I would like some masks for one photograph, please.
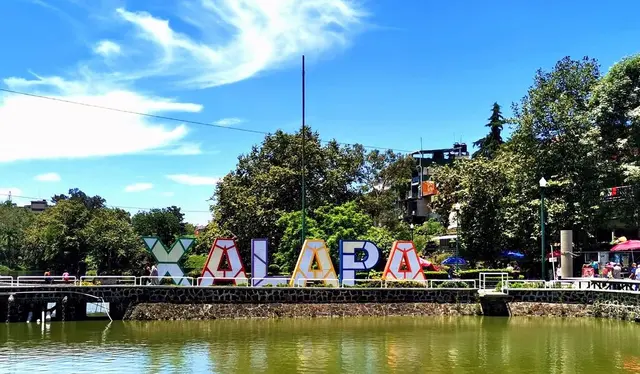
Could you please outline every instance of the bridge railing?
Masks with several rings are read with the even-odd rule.
[[[18,276],[16,284],[17,286],[26,285],[61,285],[59,284],[68,285],[76,285],[78,279],[74,276]]]
[[[102,275],[100,276],[80,276],[80,285],[88,284],[97,285],[137,285],[137,277],[133,276],[120,276]]]
[[[233,282],[238,286],[249,286],[250,284],[251,278],[244,278],[222,277],[197,277],[194,286],[212,286],[216,284],[216,282],[221,281],[227,283]]]
[[[14,280],[15,279],[11,276],[0,276],[0,285],[11,286],[13,286]]]
[[[270,287],[274,287],[275,285],[269,281],[274,280],[286,280],[286,282],[281,282],[278,284],[283,284],[283,286],[279,286],[282,287],[285,285],[288,285],[290,281],[290,277],[272,276],[268,277],[261,277],[249,278],[249,284],[253,287],[263,287],[267,286]]]
[[[193,286],[195,285],[193,277],[183,276],[174,276],[167,275],[163,276],[142,276],[135,278],[138,280],[133,284],[137,284],[143,286],[175,284],[181,286]]]

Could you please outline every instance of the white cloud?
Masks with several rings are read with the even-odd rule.
[[[21,160],[75,158],[139,153],[143,151],[164,148],[180,142],[188,133],[187,127],[183,125],[169,127],[147,117],[68,103],[14,94],[0,95],[0,147],[0,163]],[[114,86],[92,76],[88,76],[83,80],[72,81],[57,77],[36,77],[37,79],[8,78],[3,81],[10,89],[48,95],[57,99],[144,113],[179,112],[199,112],[203,107],[197,104],[176,102],[167,98],[152,97]]]
[[[366,15],[352,0],[286,0],[272,1],[250,0],[202,0],[185,4],[176,13],[182,20],[187,22],[197,31],[192,35],[200,35],[198,39],[177,30],[175,20],[162,19],[144,11],[135,12],[120,8],[116,12],[118,17],[136,28],[138,39],[130,42],[138,51],[146,47],[150,50],[144,56],[149,62],[138,66],[154,66],[147,74],[159,74],[175,76],[185,85],[203,88],[233,83],[250,78],[261,72],[279,68],[297,61],[304,52],[312,51],[315,56],[332,49],[346,46]]]
[[[167,175],[166,177],[171,180],[177,183],[188,185],[198,186],[203,185],[211,185],[215,186],[221,178],[213,177],[199,176],[195,175],[179,174],[173,175]]]
[[[11,194],[13,196],[18,196],[16,197],[22,196],[23,192],[19,188],[13,187],[5,187],[7,188],[0,187],[0,201],[5,201],[8,197],[7,195]]]
[[[185,143],[181,144],[178,144],[171,148],[167,148],[166,150],[163,150],[163,154],[168,155],[198,155],[203,153],[200,144],[194,143]]]
[[[121,54],[121,49],[120,45],[112,41],[108,40],[102,40],[95,45],[93,49],[94,53],[107,57],[114,55]]]
[[[36,181],[45,182],[59,182],[61,179],[60,175],[56,173],[50,172],[52,173],[46,173],[38,175],[34,178]]]
[[[149,190],[153,188],[153,184],[149,183],[135,183],[125,187],[124,191],[127,192],[139,192]]]
[[[230,126],[237,125],[244,122],[242,119],[234,117],[229,117],[231,118],[223,118],[213,123],[220,126]]]

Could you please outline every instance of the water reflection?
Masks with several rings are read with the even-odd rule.
[[[500,318],[462,318],[394,317],[390,318],[319,319],[313,320],[248,320],[169,322],[115,322],[107,327],[107,322],[52,323],[44,331],[36,324],[0,324],[0,372],[17,373],[30,372],[66,372],[127,373],[131,372],[166,373],[379,373],[587,373],[603,371],[625,373],[640,372],[640,325],[616,321],[588,319]]]

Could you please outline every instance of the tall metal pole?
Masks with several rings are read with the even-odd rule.
[[[302,126],[301,130],[302,134],[302,142],[301,158],[302,162],[301,169],[302,173],[301,180],[301,206],[302,210],[301,221],[301,246],[303,245],[306,238],[306,200],[305,177],[305,139],[306,135],[305,122],[305,57],[303,54],[302,59]]]
[[[544,208],[544,188],[541,187],[540,215],[541,235],[541,259],[542,279],[544,280],[546,279],[545,266],[545,231]]]

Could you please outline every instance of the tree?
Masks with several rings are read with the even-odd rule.
[[[551,235],[557,237],[559,229],[573,229],[577,234],[577,242],[584,239],[601,223],[600,194],[604,186],[602,175],[605,165],[599,139],[601,135],[600,128],[594,124],[590,111],[590,98],[600,76],[598,62],[587,57],[577,61],[566,57],[558,62],[551,72],[540,71],[536,74],[533,85],[518,106],[514,106],[515,126],[512,138],[509,143],[507,160],[511,162],[508,176],[512,200],[507,205],[508,215],[515,215],[525,207],[531,208],[538,205],[540,193],[537,181],[544,176],[550,183],[547,189],[548,226]],[[519,228],[520,234],[535,232],[531,227],[538,227],[538,217],[534,214],[523,220],[521,216],[508,224],[509,228],[519,224],[527,224],[529,229]]]
[[[100,196],[96,195],[92,197],[88,196],[84,192],[77,188],[73,188],[68,190],[68,195],[62,194],[54,195],[51,200],[55,204],[64,200],[76,200],[82,202],[86,208],[90,210],[97,209],[105,207],[106,200]]]
[[[186,229],[186,225],[183,220],[184,216],[179,207],[173,206],[167,208],[157,209],[152,209],[147,212],[138,212],[132,218],[132,223],[136,233],[141,236],[158,236],[164,244],[169,246],[174,242],[177,237],[187,234]]]
[[[75,268],[78,262],[86,258],[88,248],[80,232],[91,218],[90,212],[81,200],[73,199],[59,201],[52,207],[37,215],[34,223],[25,232],[24,257],[25,266],[32,269],[41,269],[50,268],[55,271],[60,272],[66,269],[70,270]]]
[[[492,113],[489,119],[489,123],[485,126],[490,128],[489,134],[473,143],[474,146],[480,148],[473,155],[473,157],[484,157],[489,159],[493,158],[500,147],[504,142],[501,135],[505,121],[501,113],[500,105],[497,102],[493,104]]]
[[[347,240],[366,239],[368,233],[372,226],[371,218],[359,208],[355,202],[351,201],[339,206],[333,206],[329,205],[321,207],[314,211],[307,220],[307,238],[325,240],[334,264],[338,265],[338,252],[339,240]],[[282,271],[291,272],[294,267],[302,248],[300,241],[301,231],[301,212],[296,212],[284,213],[277,223],[283,231],[283,235],[274,258],[276,263]]]
[[[249,154],[240,156],[236,168],[224,177],[215,189],[213,210],[214,219],[222,230],[228,231],[238,236],[240,248],[249,248],[249,239],[258,237],[269,238],[271,245],[278,248],[283,226],[275,224],[283,214],[301,210],[301,133],[287,134],[279,130],[275,134],[267,135],[261,145],[253,147]],[[323,205],[340,205],[359,196],[359,184],[362,180],[362,168],[364,153],[361,146],[340,146],[333,140],[322,146],[318,134],[306,128],[305,153],[306,205],[310,212]]]
[[[504,164],[481,157],[470,160],[461,160],[452,165],[443,166],[436,169],[434,177],[438,182],[438,188],[440,192],[434,202],[434,206],[438,214],[447,221],[455,203],[460,203],[461,207],[457,231],[463,245],[461,249],[461,256],[468,258],[478,260],[492,261],[498,257],[500,251],[504,250],[506,246],[503,199],[507,194],[507,183],[503,168]]]
[[[103,209],[98,210],[82,229],[80,234],[88,249],[87,254],[87,262],[90,268],[96,269],[99,274],[131,274],[131,270],[140,269],[148,256],[143,246],[140,238],[135,232],[131,224],[129,213],[120,209]]]
[[[413,158],[396,153],[391,150],[384,152],[373,150],[366,155],[362,173],[363,177],[361,204],[363,210],[370,215],[373,220],[374,225],[392,228],[396,227],[398,223],[398,217],[401,213],[397,205],[398,199],[404,196],[410,185],[412,170],[415,166]]]
[[[31,211],[15,205],[8,200],[0,204],[0,263],[14,269],[22,265],[22,248],[25,238],[25,231],[32,223],[35,217]]]
[[[637,187],[640,182],[640,129],[640,55],[635,55],[624,59],[612,66],[605,76],[601,79],[594,88],[590,103],[590,109],[595,122],[600,129],[601,139],[599,146],[603,153],[605,166],[602,170],[605,187],[612,187],[626,185],[634,186],[632,197],[619,203],[607,204],[605,211],[608,217],[617,218],[620,222],[627,223],[631,226],[640,226],[640,191]]]

